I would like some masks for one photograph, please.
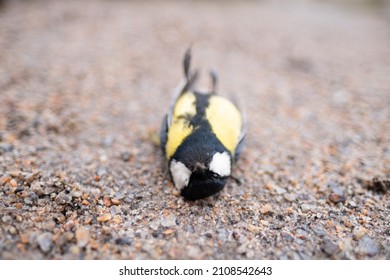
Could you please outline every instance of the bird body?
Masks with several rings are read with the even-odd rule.
[[[187,50],[184,60],[184,70],[186,78],[184,86],[180,87],[178,93],[173,102],[169,112],[164,119],[160,137],[162,148],[168,162],[168,167],[175,186],[186,199],[193,200],[203,198],[214,194],[222,190],[231,174],[231,168],[233,163],[238,157],[245,134],[242,114],[236,105],[225,97],[220,96],[215,93],[216,81],[216,75],[212,73],[213,89],[209,92],[201,92],[193,88],[199,72],[190,72],[190,51]]]

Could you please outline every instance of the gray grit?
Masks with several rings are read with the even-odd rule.
[[[290,4],[279,5],[268,2],[200,1],[0,1],[0,259],[390,259],[390,205],[389,201],[390,157],[390,59],[389,14],[376,7],[322,4],[312,1],[294,5]],[[190,203],[178,196],[164,168],[164,160],[156,144],[156,133],[170,102],[173,90],[182,77],[181,61],[184,51],[192,42],[194,63],[203,70],[202,84],[207,87],[206,72],[212,67],[220,73],[220,94],[237,97],[246,113],[249,127],[246,147],[242,157],[234,168],[234,177],[220,195]]]

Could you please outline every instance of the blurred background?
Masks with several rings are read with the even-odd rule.
[[[258,111],[260,106],[272,107],[276,110],[285,103],[291,108],[314,98],[318,105],[331,98],[348,101],[351,91],[361,92],[361,97],[388,90],[389,56],[389,1],[379,0],[307,1],[165,1],[161,3],[156,1],[8,1],[2,0],[0,8],[0,45],[2,50],[0,56],[0,79],[2,104],[15,103],[42,116],[52,113],[61,118],[57,113],[60,107],[66,108],[62,114],[71,114],[79,124],[94,116],[104,123],[118,124],[122,127],[126,123],[142,127],[155,124],[163,115],[160,104],[164,109],[169,102],[172,90],[182,77],[182,56],[188,46],[193,45],[194,66],[204,70],[200,85],[208,87],[207,72],[214,68],[220,75],[220,93],[240,95],[248,110]],[[353,89],[345,89],[353,82]],[[6,128],[3,120],[1,128]]]

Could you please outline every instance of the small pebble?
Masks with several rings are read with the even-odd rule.
[[[80,253],[80,248],[78,246],[74,245],[73,245],[69,248],[69,252],[74,255],[79,255]]]
[[[16,180],[15,179],[11,179],[10,182],[11,187],[16,188],[18,185]]]
[[[113,143],[114,139],[115,138],[111,135],[108,135],[103,139],[102,144],[107,147],[108,147]]]
[[[20,242],[24,244],[30,243],[29,242],[29,234],[25,233],[21,233],[23,234],[20,234]]]
[[[241,254],[245,254],[247,250],[247,243],[244,243],[240,245],[236,250],[237,253]]]
[[[121,203],[119,199],[113,198],[111,198],[111,203],[114,205],[119,205]]]
[[[261,214],[265,214],[271,212],[273,212],[273,209],[271,205],[270,204],[266,204],[262,206],[260,210]]]
[[[114,216],[121,213],[122,212],[120,207],[119,207],[115,205],[114,205],[110,207],[110,213],[113,217]]]
[[[316,225],[318,226],[314,226],[312,229],[318,236],[323,237],[321,236],[326,236],[328,234],[322,225]]]
[[[50,251],[53,245],[53,237],[52,233],[48,232],[46,232],[41,234],[37,237],[37,241],[40,248],[44,253],[46,253]]]
[[[283,194],[287,192],[287,190],[281,187],[274,185],[273,184],[273,189],[275,189],[276,193],[280,195],[281,194]]]
[[[217,232],[218,236],[217,234],[218,241],[219,241],[223,243],[225,243],[227,240],[229,236],[229,230],[228,232],[225,228],[221,228],[217,230]]]
[[[49,231],[53,231],[56,225],[55,221],[51,220],[47,221],[43,223],[42,224],[42,229]]]
[[[130,245],[128,246],[132,245],[132,240],[130,238],[124,237],[120,237],[115,239],[115,243],[119,245]]]
[[[160,220],[158,219],[155,220],[149,224],[150,228],[154,230],[155,231],[159,228],[160,224]]]
[[[328,183],[328,187],[332,190],[332,192],[337,194],[341,196],[345,195],[344,194],[344,190],[342,186],[337,182],[333,181],[331,181]]]
[[[89,245],[91,248],[91,249],[95,250],[100,249],[98,248],[102,245],[97,241],[95,240],[90,240]]]
[[[62,213],[55,213],[54,215],[54,219],[58,221],[58,223],[64,223],[66,220],[65,214],[64,216]]]
[[[14,148],[15,147],[11,144],[7,143],[1,143],[0,146],[0,154],[6,152],[11,152]]]
[[[294,210],[293,213],[293,221],[295,225],[298,221],[298,215],[297,211]]]
[[[115,194],[114,198],[110,199],[113,201],[114,199],[114,201],[119,200],[126,198],[127,195],[126,192],[119,192],[115,193]],[[113,204],[117,204],[115,203],[113,202]]]
[[[255,234],[258,234],[261,230],[261,228],[253,225],[249,223],[248,222],[247,228],[249,231]]]
[[[111,233],[111,228],[108,226],[103,225],[102,228],[102,233],[106,235],[112,234]]]
[[[353,234],[356,239],[359,240],[364,236],[367,234],[367,230],[366,228],[358,227],[359,228],[355,228],[353,231]]]
[[[82,196],[82,192],[78,190],[75,190],[71,192],[72,197],[74,197],[78,198]]]
[[[67,241],[71,241],[74,237],[74,234],[71,232],[68,232],[64,233],[64,236]]]
[[[106,207],[110,207],[112,205],[111,200],[109,197],[105,196],[103,199],[103,202]]]
[[[112,221],[113,223],[118,224],[122,223],[123,221],[122,217],[119,215],[115,215],[114,217],[113,215]]]
[[[91,223],[93,218],[92,216],[88,215],[86,215],[84,220],[84,224],[87,225]]]
[[[253,259],[255,256],[255,252],[252,250],[248,250],[246,253],[246,257],[249,259]]]
[[[11,216],[7,215],[6,215],[2,217],[2,222],[6,224],[11,224],[13,220]]]
[[[100,167],[97,172],[97,175],[100,177],[104,176],[105,174],[106,176],[107,170],[107,169],[103,167]]]
[[[332,256],[338,253],[340,250],[339,246],[331,240],[330,239],[326,239],[323,244],[321,248],[327,255]]]
[[[81,247],[85,247],[88,243],[90,236],[89,230],[88,229],[84,227],[81,227],[76,230],[75,235],[77,242],[77,246]]]
[[[56,188],[52,187],[45,187],[43,191],[43,194],[48,195],[56,192]]]
[[[24,187],[22,186],[18,186],[15,190],[14,192],[16,193],[20,193],[20,192],[24,191]]]
[[[106,213],[102,215],[97,218],[97,221],[101,222],[105,222],[111,219],[112,217],[110,213]]]
[[[336,203],[344,202],[346,199],[346,197],[342,195],[335,193],[333,193],[329,195],[328,198],[331,202]]]
[[[286,193],[283,195],[284,199],[285,199],[290,202],[295,201],[297,197],[295,194],[290,193]]]
[[[348,203],[351,207],[356,208],[357,206],[357,205],[354,201],[350,200],[349,202],[348,200]]]
[[[271,165],[263,165],[262,168],[263,172],[266,173],[271,174],[271,175],[275,173],[276,170],[275,166]]]
[[[8,230],[8,232],[12,235],[16,235],[17,233],[17,229],[13,226],[11,226]]]
[[[176,217],[172,214],[167,215],[169,216],[162,216],[161,221],[161,225],[164,227],[171,227],[176,226]]]
[[[41,185],[40,182],[41,181],[35,180],[37,181],[33,181],[30,186],[30,190],[34,192],[39,196],[44,194],[44,190]]]
[[[73,220],[68,220],[64,225],[64,229],[67,231],[72,230],[75,226],[75,224]]]
[[[188,257],[191,259],[200,259],[202,256],[202,251],[199,247],[194,245],[195,246],[190,246],[190,248],[188,250]]]
[[[129,161],[131,157],[131,153],[127,151],[123,152],[122,152],[120,156],[121,158],[124,162],[128,162]]]
[[[310,204],[302,204],[301,207],[301,209],[303,213],[307,213],[313,210],[314,208],[314,206]]]
[[[64,192],[60,192],[55,199],[55,202],[58,204],[62,205],[71,203],[72,199],[72,197]]]
[[[366,235],[360,239],[358,244],[358,248],[361,253],[365,254],[370,257],[374,257],[378,252],[378,247],[376,243],[373,239]]]
[[[27,205],[32,205],[33,204],[33,200],[32,202],[31,198],[28,197],[24,199],[24,203]]]
[[[32,191],[29,195],[29,197],[33,202],[37,202],[38,198],[37,194],[33,192]]]
[[[162,232],[166,235],[174,234],[172,233],[176,232],[172,229],[168,229]]]

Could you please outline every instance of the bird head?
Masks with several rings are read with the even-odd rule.
[[[172,175],[175,186],[181,193],[183,197],[189,200],[195,200],[207,197],[215,194],[223,189],[231,172],[231,156],[226,152],[221,153],[216,151],[206,162],[196,162],[191,165],[187,164],[187,165],[179,161],[173,160],[170,165],[170,171]]]

